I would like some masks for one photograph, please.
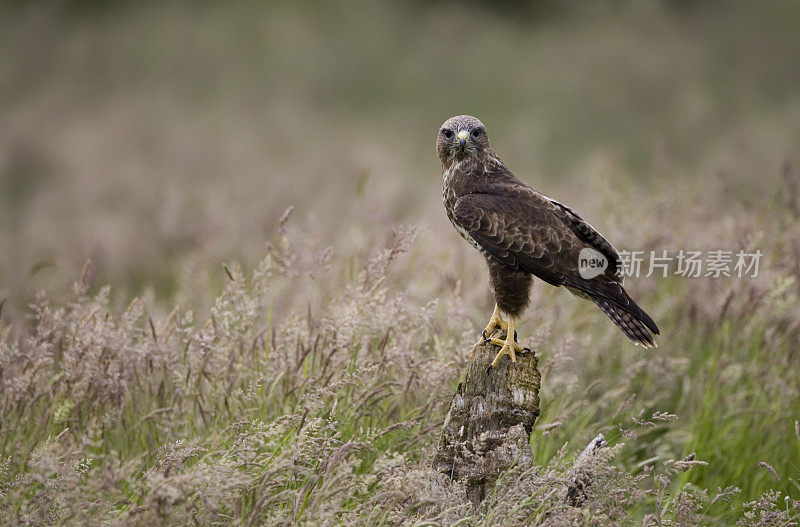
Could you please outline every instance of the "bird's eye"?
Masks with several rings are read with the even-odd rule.
[[[454,138],[454,133],[453,131],[449,129],[446,129],[442,131],[443,134],[446,139],[450,140]]]
[[[471,134],[473,139],[478,139],[481,135],[481,129],[478,128],[478,129],[473,130]]]

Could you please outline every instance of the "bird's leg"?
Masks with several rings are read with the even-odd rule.
[[[507,326],[507,335],[505,341],[500,339],[495,338],[489,339],[490,344],[501,346],[500,350],[495,357],[490,367],[495,367],[503,355],[509,355],[512,363],[516,368],[516,361],[515,352],[530,351],[529,349],[516,342],[516,334],[515,329],[516,321],[515,317],[510,316]]]
[[[508,328],[508,324],[502,319],[499,307],[496,303],[494,310],[489,322],[485,328],[482,332],[482,336],[484,341],[488,341],[489,339],[496,329],[500,329],[505,330]]]

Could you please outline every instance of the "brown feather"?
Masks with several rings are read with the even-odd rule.
[[[569,290],[593,300],[633,341],[648,346],[656,345],[652,335],[660,333],[656,324],[625,292],[619,270],[620,258],[615,248],[598,232],[571,209],[543,195],[516,178],[505,166],[489,145],[482,123],[471,116],[459,116],[446,121],[436,142],[443,168],[443,197],[447,215],[459,233],[486,257],[497,302],[501,309],[512,316],[517,316],[527,307],[531,274],[554,286],[566,286]],[[584,248],[590,248],[607,257],[608,265],[603,273],[593,278],[583,278],[579,271],[579,254]],[[467,130],[470,134],[476,129],[482,132],[476,140],[458,147],[447,139],[447,131]]]

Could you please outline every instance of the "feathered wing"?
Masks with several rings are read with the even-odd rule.
[[[652,334],[660,334],[656,324],[628,295],[622,286],[622,278],[617,273],[619,257],[612,245],[600,234],[571,210],[520,183],[495,185],[489,193],[474,193],[459,197],[454,208],[455,219],[482,249],[509,267],[531,273],[552,285],[566,287],[575,293],[590,299],[633,341],[646,347],[657,346]],[[579,272],[579,252],[588,246],[608,258],[609,265],[603,274],[590,279],[583,278]]]

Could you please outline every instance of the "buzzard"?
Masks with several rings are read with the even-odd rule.
[[[516,363],[515,352],[529,351],[517,342],[515,327],[517,319],[528,305],[533,275],[553,286],[563,286],[576,295],[593,301],[634,343],[647,347],[657,347],[653,334],[660,334],[656,324],[630,297],[623,288],[619,254],[608,241],[571,209],[535,190],[515,177],[492,149],[484,125],[475,117],[463,115],[449,118],[440,128],[437,139],[437,150],[443,169],[443,200],[448,217],[459,234],[484,255],[496,301],[493,314],[482,334],[484,340],[502,347],[491,364],[496,365],[503,355],[509,355],[512,363]],[[505,340],[490,337],[498,329],[507,331]],[[507,314],[507,323],[500,314]]]

